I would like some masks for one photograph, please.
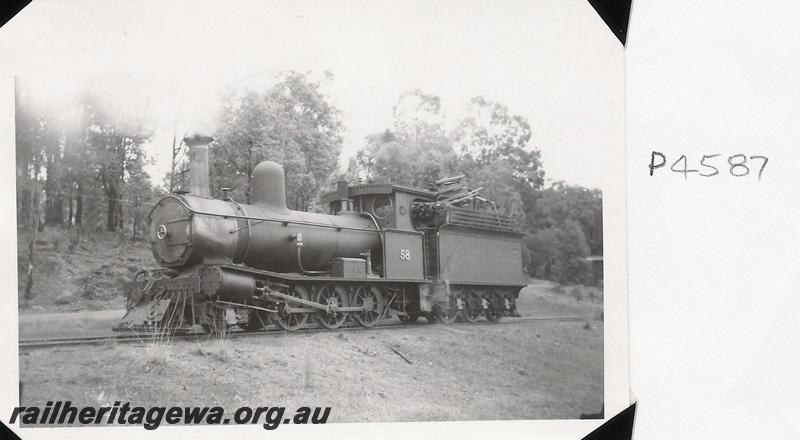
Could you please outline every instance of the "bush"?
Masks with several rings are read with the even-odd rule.
[[[582,229],[579,223],[571,220],[565,220],[562,226],[544,229],[525,238],[524,243],[529,253],[529,263],[528,272],[539,278],[547,279],[561,283],[571,283],[592,284],[591,262],[585,260],[589,253],[589,249]]]
[[[555,229],[549,228],[537,232],[524,238],[524,246],[528,252],[527,265],[528,273],[538,278],[557,281],[560,277],[552,272],[558,256],[560,245]]]
[[[68,304],[71,303],[74,298],[74,296],[72,292],[66,289],[63,292],[54,299],[54,303],[60,305]]]

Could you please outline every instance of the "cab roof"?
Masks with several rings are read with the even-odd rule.
[[[360,196],[378,194],[391,194],[395,192],[400,192],[407,193],[430,199],[431,201],[435,200],[436,193],[432,191],[403,185],[384,183],[368,183],[364,184],[349,185],[347,198],[351,198]],[[322,194],[320,201],[326,204],[342,198],[337,191],[333,190]]]

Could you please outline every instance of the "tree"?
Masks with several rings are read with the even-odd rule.
[[[19,197],[20,219],[32,215],[34,202],[31,183],[44,179],[44,218],[46,226],[82,224],[85,198],[96,196],[99,191],[106,200],[106,229],[115,230],[122,224],[122,187],[125,181],[142,171],[141,165],[145,160],[142,147],[149,134],[142,117],[123,110],[128,103],[122,103],[112,98],[107,88],[95,83],[84,83],[66,102],[53,102],[44,97],[30,99],[28,95],[37,90],[38,85],[17,82],[17,157],[18,185],[22,190]]]
[[[44,124],[37,109],[33,108],[24,91],[17,81],[15,91],[15,116],[17,175],[18,196],[17,200],[18,224],[30,223],[31,234],[28,243],[27,266],[24,299],[27,301],[33,298],[35,251],[35,245],[39,228],[39,218],[40,194],[38,182],[41,163],[42,138],[44,137]]]
[[[399,136],[388,130],[382,133],[372,135],[368,137],[366,148],[357,154],[358,167],[366,172],[367,180],[375,182],[388,182],[420,187],[424,187],[448,174],[453,168],[451,164],[455,161],[455,156],[448,143],[422,142]]]
[[[513,175],[513,169],[506,160],[502,159],[494,161],[483,166],[475,166],[466,159],[462,159],[461,172],[465,174],[470,188],[484,188],[480,191],[481,196],[493,201],[497,209],[498,213],[512,217],[520,229],[526,224],[526,217],[522,197],[519,192],[517,182]]]
[[[398,101],[393,107],[393,126],[396,136],[420,147],[439,145],[443,143],[449,143],[445,138],[444,127],[444,113],[441,107],[440,98],[434,95],[424,93],[419,88],[404,93],[399,97]]]
[[[588,283],[591,268],[589,262],[585,260],[589,253],[589,249],[582,229],[579,223],[571,220],[566,220],[561,228],[555,231],[560,243],[559,255],[558,259],[560,275],[559,282],[584,283]]]
[[[524,240],[524,245],[528,249],[530,257],[527,267],[529,273],[534,276],[551,280],[561,283],[585,283],[589,281],[591,267],[586,258],[589,254],[589,248],[579,223],[567,219],[562,225],[546,228],[529,235]]]
[[[260,94],[254,91],[248,91],[241,95],[230,93],[224,99],[220,114],[220,121],[211,150],[211,181],[216,190],[226,186],[233,189],[232,195],[249,201],[252,172],[256,165],[263,160],[272,160],[282,164],[286,172],[287,188],[287,203],[292,209],[307,210],[311,208],[320,189],[328,183],[336,168],[343,140],[339,110],[330,103],[321,91],[322,82],[311,81],[305,74],[289,72],[274,86]]]
[[[542,167],[539,151],[530,147],[532,131],[526,118],[520,115],[511,114],[507,106],[477,95],[469,101],[466,111],[450,134],[455,148],[459,152],[461,167],[464,173],[469,175],[496,161],[504,161],[508,172],[513,179],[513,189],[518,195],[522,211],[529,217],[534,209],[537,193],[544,184],[544,171]]]
[[[15,92],[15,122],[16,144],[16,165],[18,194],[17,201],[18,222],[23,223],[29,222],[37,211],[36,207],[39,203],[38,184],[44,159],[43,147],[47,133],[47,121],[42,107],[35,104],[29,99],[26,89],[17,81]]]
[[[558,237],[554,228],[547,228],[525,236],[523,243],[528,252],[528,260],[525,265],[528,273],[532,276],[539,278],[551,280],[557,278],[553,272],[553,267],[559,255],[560,242]]]
[[[255,92],[249,91],[242,95],[228,94],[223,98],[219,126],[215,136],[215,142],[209,152],[210,172],[210,184],[218,191],[225,186],[232,189],[232,196],[249,202],[252,172],[258,162],[269,157],[277,161],[282,161],[284,151],[271,142],[266,111],[262,98]]]
[[[44,147],[46,180],[45,183],[45,192],[46,196],[45,205],[45,222],[48,226],[53,225],[59,225],[63,223],[63,200],[61,192],[61,180],[63,176],[63,168],[62,164],[63,154],[62,134],[59,126],[56,120],[52,116],[46,119],[45,125]]]
[[[106,230],[115,231],[124,225],[123,209],[124,193],[124,185],[131,177],[143,172],[143,164],[146,159],[143,146],[151,134],[144,126],[143,118],[130,114],[123,109],[116,106],[114,101],[101,91],[91,96],[88,136],[88,144],[94,158],[94,165],[97,180],[105,195],[106,203]]]
[[[579,223],[585,235],[586,240],[593,255],[603,255],[602,204],[602,194],[600,190],[586,188],[576,185],[570,185],[563,182],[555,182],[551,187],[540,192],[535,211],[529,218],[529,222],[534,230],[562,226],[568,219]]]
[[[544,172],[541,164],[539,151],[530,147],[532,132],[529,123],[525,117],[510,113],[508,107],[503,104],[489,100],[481,96],[476,96],[470,100],[466,111],[452,132],[451,136],[456,150],[463,156],[470,158],[479,164],[487,164],[497,160],[506,160],[513,170],[514,177],[524,184],[535,190],[541,188],[544,182]]]
[[[510,115],[507,106],[487,99],[481,96],[476,96],[469,101],[466,111],[453,131],[453,136],[455,148],[460,154],[469,156],[480,163],[487,163],[499,158],[506,158],[513,149],[525,149],[528,145],[532,134],[530,126],[526,119],[519,115]]]
[[[369,135],[366,147],[358,152],[350,170],[351,174],[363,174],[367,180],[377,182],[388,182],[423,187],[456,171],[456,156],[443,127],[444,118],[438,97],[424,93],[418,89],[402,94],[393,108],[393,128]]]
[[[128,218],[130,221],[132,229],[132,239],[136,240],[141,231],[148,227],[145,223],[150,207],[149,202],[156,199],[161,195],[155,189],[151,183],[149,174],[142,169],[143,163],[135,161],[128,164],[127,172],[130,177],[124,182],[123,191],[127,196],[127,203],[129,207],[129,213]]]
[[[62,191],[68,197],[69,211],[67,224],[72,225],[82,225],[84,216],[85,200],[87,196],[93,197],[97,191],[96,185],[97,177],[97,151],[89,140],[96,120],[95,114],[103,109],[95,92],[87,88],[80,93],[63,121],[64,127],[64,139]]]
[[[61,211],[63,207],[60,184],[63,173],[61,160],[63,154],[62,135],[63,128],[58,114],[45,106],[29,98],[27,89],[17,80],[15,97],[16,103],[15,125],[17,138],[16,146],[18,179],[22,180],[20,188],[25,188],[25,193],[20,194],[20,198],[24,198],[20,211],[28,218],[33,212],[32,207],[35,202],[33,192],[34,184],[43,174],[45,181],[44,186],[45,194],[44,205],[45,221],[47,225],[61,224],[63,220]]]

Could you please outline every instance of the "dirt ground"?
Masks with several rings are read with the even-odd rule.
[[[142,241],[132,241],[129,236],[106,232],[82,232],[77,229],[49,228],[39,234],[34,249],[34,281],[32,290],[33,296],[29,301],[23,297],[27,279],[29,234],[19,230],[17,237],[18,269],[18,299],[20,315],[44,313],[115,309],[123,308],[125,304],[125,287],[139,270],[155,267],[148,242]]]
[[[583,315],[595,318],[578,321],[536,321],[491,325],[430,325],[421,322],[403,329],[297,334],[228,340],[66,348],[37,350],[20,354],[22,405],[43,405],[49,400],[71,400],[74,405],[112,405],[116,400],[137,405],[220,405],[229,413],[239,406],[332,406],[329,422],[480,420],[574,418],[603,411],[603,329],[601,300],[554,293],[550,284],[538,281],[523,291],[518,305],[523,316]],[[21,335],[32,321],[20,322]],[[412,363],[405,362],[392,348],[406,356]]]

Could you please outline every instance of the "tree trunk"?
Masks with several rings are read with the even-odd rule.
[[[28,174],[29,180],[28,189],[28,204],[27,219],[32,222],[34,213],[35,201],[35,196],[34,189],[36,185],[35,183],[35,179],[38,179],[38,171],[33,179],[30,178],[30,173]]]
[[[45,225],[58,225],[63,223],[63,206],[60,200],[59,187],[57,175],[58,171],[56,170],[57,162],[55,155],[51,154],[47,156],[46,163],[47,176],[45,184],[45,204]]]
[[[55,224],[61,225],[64,223],[63,212],[64,214],[64,209],[63,203],[64,199],[60,193],[58,186],[56,189],[56,197],[54,209],[54,216]]]
[[[117,206],[116,219],[119,230],[124,232],[124,221],[123,204],[119,201],[118,200]]]
[[[68,200],[69,204],[69,209],[68,214],[67,223],[68,227],[73,225],[73,213],[74,215],[73,206],[73,193],[71,190],[70,195],[70,196]]]
[[[30,189],[23,188],[18,191],[17,200],[17,224],[25,224],[29,223],[30,219]]]
[[[32,289],[34,284],[34,269],[35,243],[38,237],[39,221],[38,199],[35,203],[35,208],[33,213],[32,232],[31,238],[28,247],[28,264],[26,284],[24,294],[24,298],[26,302],[33,298],[33,293]],[[35,189],[31,189],[31,195],[34,199]],[[33,186],[35,187],[35,182]]]
[[[83,207],[83,189],[81,184],[78,184],[77,195],[76,207],[75,216],[75,224],[80,226],[82,221]]]
[[[173,193],[175,189],[176,169],[176,160],[178,153],[176,149],[177,139],[177,133],[175,130],[173,137],[172,147],[171,164],[171,169],[169,177],[169,192]]]
[[[116,230],[117,220],[118,207],[117,192],[115,188],[111,187],[107,192],[107,230],[112,232]]]
[[[135,241],[137,237],[137,226],[139,219],[139,204],[137,199],[134,204],[133,223],[133,241]]]

